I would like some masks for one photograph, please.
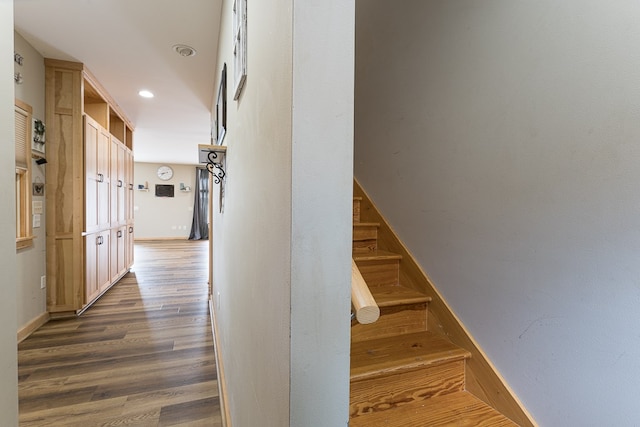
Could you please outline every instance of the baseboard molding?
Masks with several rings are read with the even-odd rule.
[[[402,255],[400,279],[403,284],[423,292],[432,297],[428,307],[428,330],[442,335],[457,345],[471,352],[472,356],[466,363],[466,389],[487,403],[518,424],[523,427],[535,427],[537,424],[478,344],[438,291],[433,282],[420,266],[410,252],[398,238],[396,234],[387,221],[377,209],[359,183],[354,179],[354,197],[362,197],[360,205],[361,222],[376,222],[381,224],[378,233],[378,243],[384,249]]]
[[[20,343],[29,336],[35,331],[50,320],[50,316],[48,312],[44,312],[29,322],[17,332],[17,342]]]
[[[134,236],[134,242],[145,242],[166,241],[182,241],[189,240],[188,237],[153,237],[135,238]]]
[[[214,347],[217,375],[217,379],[222,420],[222,427],[232,427],[231,419],[228,405],[226,381],[225,376],[224,365],[222,360],[222,356],[219,350],[220,346],[218,339],[219,336],[215,312],[213,308],[213,302],[211,298],[209,301],[209,310],[212,328]]]

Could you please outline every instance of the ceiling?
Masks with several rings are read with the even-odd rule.
[[[187,164],[197,164],[197,144],[210,143],[211,108],[214,89],[221,0],[14,0],[15,30],[45,57],[82,62],[96,77],[118,104],[134,125],[134,156],[136,162]],[[196,49],[196,56],[182,57],[173,50],[175,44],[186,44]],[[150,100],[137,95],[142,89],[150,90],[156,96]]]

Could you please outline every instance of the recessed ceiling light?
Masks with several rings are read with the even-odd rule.
[[[173,46],[173,50],[181,56],[186,57],[196,56],[196,51],[194,48],[187,45],[181,44],[177,44]]]
[[[153,98],[154,96],[155,95],[151,92],[147,90],[142,90],[138,92],[141,97],[148,98]]]

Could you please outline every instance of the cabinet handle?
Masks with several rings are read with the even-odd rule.
[[[129,233],[133,233],[133,227],[129,227]]]
[[[101,183],[102,182],[104,182],[104,175],[101,173],[98,174],[98,179],[97,181]]]
[[[118,230],[117,235],[118,238],[121,238],[122,236],[123,235],[121,230]]]
[[[129,185],[129,189],[132,190],[133,190],[133,185],[131,182]]]
[[[98,236],[96,240],[97,244],[98,245],[102,245],[103,243],[103,236]]]
[[[123,182],[122,180],[118,180],[118,185],[116,185],[120,188],[123,187]]]

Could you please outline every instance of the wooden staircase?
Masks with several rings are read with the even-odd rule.
[[[351,359],[350,427],[396,426],[401,427],[450,426],[517,426],[513,422],[465,390],[465,364],[471,354],[443,337],[427,330],[428,304],[432,299],[422,292],[403,285],[401,275],[402,256],[386,251],[378,246],[378,223],[361,222],[360,207],[361,197],[354,197],[353,214],[353,257],[380,308],[380,317],[377,322],[365,325],[356,322],[352,324]]]

